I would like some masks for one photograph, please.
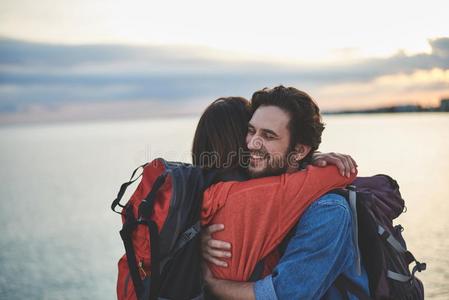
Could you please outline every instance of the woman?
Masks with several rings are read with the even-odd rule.
[[[274,267],[277,258],[274,251],[311,202],[330,190],[345,186],[353,180],[355,174],[349,177],[340,176],[335,167],[321,168],[308,168],[303,171],[246,181],[240,181],[248,178],[246,172],[247,162],[244,158],[246,147],[245,139],[251,114],[251,110],[248,100],[238,97],[218,98],[204,112],[198,124],[192,148],[192,159],[194,164],[208,170],[219,170],[221,180],[231,180],[213,186],[206,191],[204,195],[202,217],[202,225],[225,224],[225,230],[216,234],[216,239],[230,241],[233,246],[233,256],[224,259],[228,267],[224,268],[209,263],[213,276],[222,279],[247,281],[259,260],[269,257],[270,267]],[[345,156],[340,160],[333,155],[324,156],[320,154],[317,164],[321,164],[325,161],[350,165],[349,170],[354,166],[351,158]],[[209,254],[204,257],[210,262],[216,262]]]

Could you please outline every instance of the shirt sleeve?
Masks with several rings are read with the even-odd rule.
[[[354,250],[352,246],[351,227],[351,217],[350,210],[345,199],[337,194],[327,194],[311,205],[299,222],[283,256],[271,275],[255,283],[254,288],[256,299],[321,299],[340,273],[354,262]]]

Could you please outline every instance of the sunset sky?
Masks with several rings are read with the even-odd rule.
[[[280,84],[291,85],[309,92],[324,109],[354,108],[406,103],[436,106],[442,97],[449,97],[449,5],[447,1],[296,1],[170,1],[40,0],[3,0],[0,7],[0,118],[4,119],[16,114],[54,114],[89,110],[93,117],[98,109],[122,112],[127,106],[130,115],[147,107],[150,103],[167,115],[176,107],[179,112],[200,112],[207,103],[220,96],[239,95],[249,98],[256,89]]]

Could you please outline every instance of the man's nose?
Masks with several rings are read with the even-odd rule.
[[[262,148],[263,144],[263,140],[258,135],[254,135],[250,137],[249,136],[249,140],[247,146],[249,150],[259,150]]]

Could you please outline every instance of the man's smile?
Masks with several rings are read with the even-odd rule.
[[[268,158],[268,154],[267,153],[259,152],[251,152],[250,155],[250,159],[251,163],[259,163],[259,162]]]

